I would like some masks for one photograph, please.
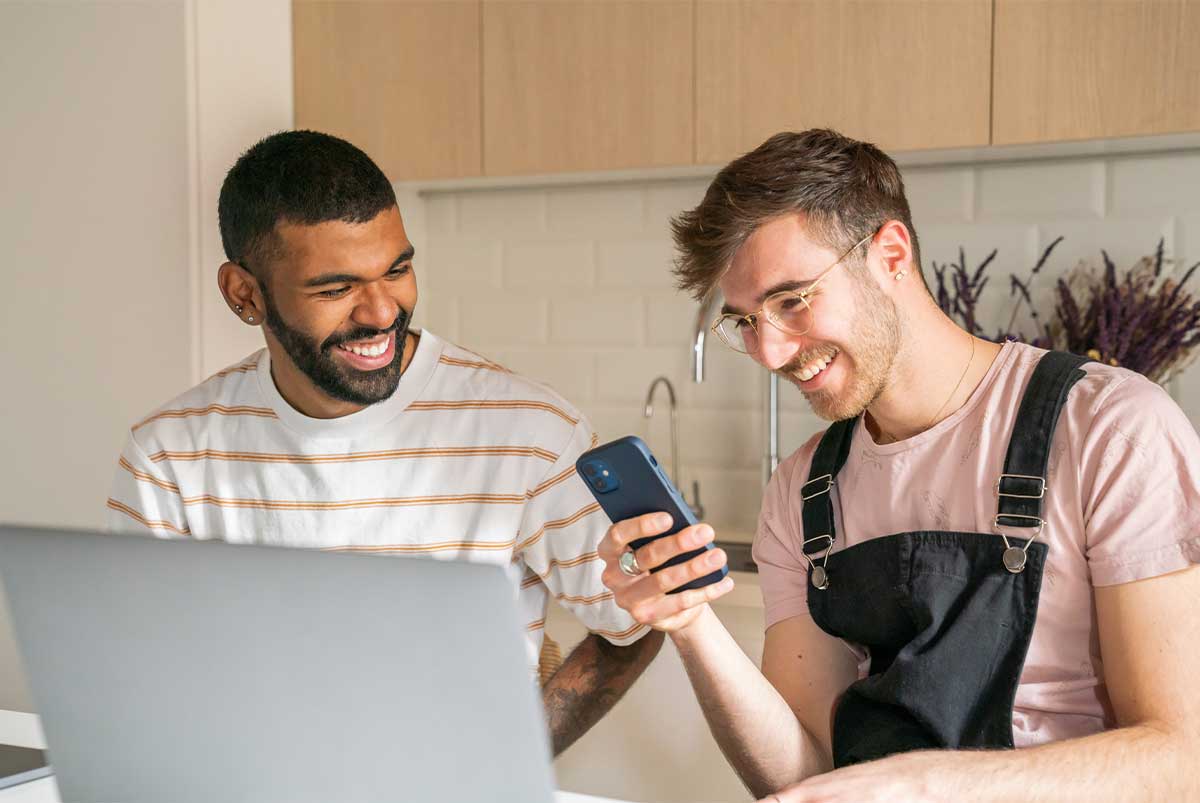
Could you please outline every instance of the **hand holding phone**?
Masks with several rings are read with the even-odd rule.
[[[577,470],[610,520],[615,523],[650,513],[664,512],[671,516],[672,526],[662,534],[630,541],[629,548],[636,550],[652,541],[672,535],[687,527],[698,523],[682,496],[667,477],[644,442],[636,436],[627,436],[585,452],[576,462]],[[727,568],[723,567],[671,590],[672,594],[717,583],[728,574]],[[683,563],[714,548],[710,542],[702,547],[679,554],[650,569],[653,573]]]

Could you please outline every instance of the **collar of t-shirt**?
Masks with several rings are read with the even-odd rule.
[[[892,455],[929,444],[956,427],[981,404],[985,404],[995,387],[1000,374],[1009,368],[1016,355],[1018,344],[1006,340],[983,378],[965,403],[956,411],[933,427],[910,438],[885,444],[877,444],[866,429],[864,417],[860,417],[853,434],[854,442],[870,453],[881,456]]]
[[[267,404],[273,409],[281,422],[291,429],[308,437],[319,438],[352,438],[366,433],[390,421],[406,409],[419,395],[433,375],[444,346],[444,342],[428,331],[414,329],[420,336],[417,347],[392,396],[385,400],[348,415],[331,419],[312,418],[297,411],[280,394],[272,378],[269,350],[263,349],[256,371],[260,391]]]

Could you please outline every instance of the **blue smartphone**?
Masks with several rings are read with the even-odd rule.
[[[686,502],[668,478],[644,442],[636,436],[627,436],[588,450],[576,460],[576,469],[610,520],[615,522],[654,512],[667,512],[672,518],[672,527],[661,535],[638,539],[629,543],[634,550],[652,541],[675,533],[697,522]],[[727,566],[667,592],[673,593],[717,583],[727,575]],[[714,547],[711,542],[702,547],[677,556],[650,570],[655,572],[686,561]]]

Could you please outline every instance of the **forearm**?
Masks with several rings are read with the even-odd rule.
[[[1030,803],[1119,803],[1154,800],[1200,800],[1200,772],[1196,759],[1200,740],[1179,730],[1144,724],[1015,751],[989,751],[923,752],[910,758],[923,764],[926,782],[937,790],[937,800],[971,800],[975,803],[1005,803],[1017,799]]]
[[[724,755],[750,790],[760,796],[814,774],[826,771],[831,767],[816,742],[803,727],[786,701],[736,643],[709,607],[686,628],[671,634],[713,735]]]
[[[554,756],[559,755],[585,733],[608,712],[642,673],[662,647],[663,634],[652,631],[631,645],[619,647],[594,634],[587,636],[570,654],[542,689]]]

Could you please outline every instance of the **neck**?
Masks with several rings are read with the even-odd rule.
[[[368,406],[333,398],[317,387],[293,362],[279,343],[268,337],[268,344],[271,357],[271,372],[272,378],[281,396],[293,409],[310,418],[325,419],[340,418],[360,411]],[[402,360],[402,374],[407,368],[415,351],[418,340],[417,335],[410,330],[406,335]]]
[[[1000,345],[971,336],[954,323],[930,299],[905,320],[904,335],[884,391],[867,409],[866,423],[868,430],[877,443],[887,443],[908,439],[925,431],[951,415],[967,401],[984,377],[1000,350]]]

